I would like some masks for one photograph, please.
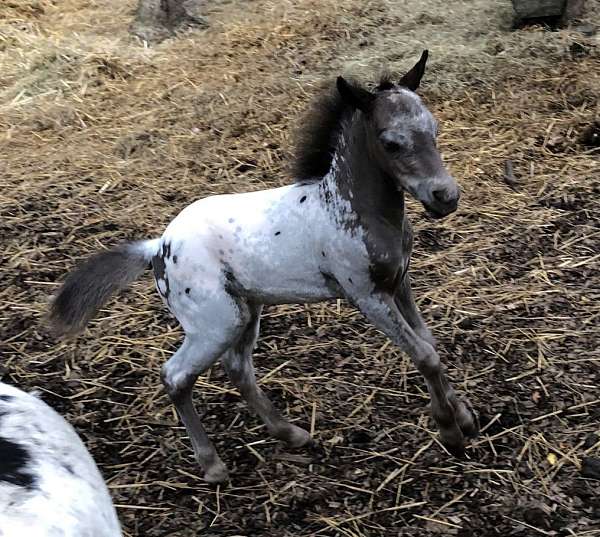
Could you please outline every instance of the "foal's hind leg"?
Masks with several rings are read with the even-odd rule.
[[[163,366],[161,375],[164,386],[182,421],[190,438],[196,460],[204,471],[204,479],[208,482],[221,482],[226,481],[228,477],[226,467],[219,457],[213,444],[210,440],[193,405],[192,393],[195,382],[200,374],[207,370],[218,358],[220,353],[216,349],[205,348],[201,339],[196,336],[186,336],[183,344],[173,357]]]
[[[409,276],[406,274],[398,289],[394,298],[395,303],[402,316],[408,323],[416,335],[428,343],[435,349],[436,345],[436,341],[423,319],[413,298],[412,293]],[[464,435],[472,437],[477,434],[478,428],[471,413],[467,409],[465,403],[458,398],[454,390],[445,377],[446,376],[442,376],[442,386],[446,393],[446,397],[455,410],[456,420]]]
[[[186,334],[183,344],[173,357],[164,364],[161,373],[163,384],[183,423],[190,438],[196,459],[204,471],[204,480],[215,483],[226,481],[228,476],[226,467],[219,457],[213,444],[208,437],[193,404],[192,391],[198,376],[207,370],[240,336],[247,321],[247,312],[243,304],[236,304],[229,296],[224,294],[221,300],[214,300],[197,307],[180,307],[178,313]]]
[[[310,436],[308,432],[301,428],[291,424],[283,418],[263,392],[257,385],[253,366],[252,353],[259,331],[261,306],[250,306],[250,319],[242,335],[235,345],[223,356],[222,362],[232,383],[236,386],[252,410],[258,414],[265,424],[270,434],[276,438],[284,441],[293,447],[300,447],[310,442]]]

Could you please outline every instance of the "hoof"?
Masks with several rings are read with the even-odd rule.
[[[298,448],[308,445],[312,443],[312,439],[309,433],[305,430],[294,425],[289,424],[283,429],[277,432],[273,435],[277,438],[285,442],[289,447]]]
[[[444,448],[454,457],[460,459],[464,458],[465,450],[465,446],[464,437],[459,427],[455,424],[453,428],[440,431],[440,441]]]
[[[229,477],[228,472],[226,467],[223,463],[219,461],[219,463],[216,463],[205,471],[204,479],[207,483],[216,484],[224,483],[228,481]]]
[[[443,443],[445,449],[454,457],[458,459],[465,459],[465,448],[464,444],[449,444]]]
[[[459,426],[465,437],[472,439],[476,438],[479,434],[479,425],[477,419],[473,419],[465,423],[460,423]]]
[[[290,447],[297,448],[303,447],[312,444],[313,441],[310,435],[307,431],[303,429],[298,427],[294,427],[294,431],[290,438],[287,442]]]
[[[467,401],[463,401],[464,406],[457,417],[457,423],[463,434],[466,438],[475,438],[478,436],[480,427],[477,416],[470,405]]]

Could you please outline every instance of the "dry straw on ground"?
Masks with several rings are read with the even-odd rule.
[[[597,138],[600,83],[599,37],[538,27],[511,32],[510,2],[277,1],[206,2],[210,26],[148,48],[127,33],[135,3],[34,0],[9,0],[0,6],[0,87],[1,327],[3,379],[22,387],[35,387],[77,427],[108,478],[127,536],[251,535],[294,536],[325,535],[598,536],[600,508],[597,482],[579,477],[582,457],[599,455],[599,179]],[[197,384],[197,404],[234,477],[229,486],[211,490],[199,477],[188,442],[159,383],[159,367],[177,347],[181,332],[160,303],[148,277],[112,303],[77,341],[55,342],[40,324],[49,297],[73,262],[92,251],[126,239],[157,236],[176,213],[197,197],[285,184],[292,129],[320,82],[346,70],[370,78],[385,64],[399,70],[409,65],[426,45],[433,55],[423,94],[442,124],[441,147],[464,192],[459,213],[441,222],[426,221],[416,203],[411,204],[416,240],[413,268],[415,293],[440,343],[439,349],[459,390],[469,395],[485,427],[464,461],[446,460],[427,412],[424,385],[408,359],[343,302],[267,309],[255,361],[262,385],[288,417],[312,429],[319,447],[291,453],[266,436],[217,366]],[[513,178],[505,183],[506,160],[513,164]],[[599,22],[593,2],[588,17]]]

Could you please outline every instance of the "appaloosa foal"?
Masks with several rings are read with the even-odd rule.
[[[465,435],[475,434],[476,428],[472,415],[454,393],[445,376],[431,335],[424,323],[411,296],[408,268],[413,238],[404,205],[405,191],[421,202],[434,217],[446,216],[456,210],[460,189],[444,167],[436,146],[437,122],[414,91],[418,88],[427,60],[427,50],[416,65],[396,84],[384,79],[372,93],[339,77],[336,91],[320,99],[307,123],[296,164],[295,184],[275,189],[231,195],[210,196],[186,207],[167,228],[161,238],[128,244],[93,256],[70,274],[52,305],[51,318],[59,331],[71,334],[81,329],[111,294],[137,278],[152,263],[159,294],[182,325],[186,336],[181,347],[162,369],[162,380],[190,436],[196,457],[208,482],[227,480],[227,470],[208,437],[192,404],[192,389],[197,378],[220,358],[233,384],[264,421],[271,434],[297,447],[310,441],[309,433],[283,419],[256,384],[251,354],[259,332],[259,317],[264,304],[308,303],[344,296],[410,356],[426,381],[432,401],[432,412],[444,444],[454,452],[461,452]]]

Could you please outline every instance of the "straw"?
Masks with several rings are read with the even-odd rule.
[[[593,529],[593,482],[578,478],[582,456],[598,457],[598,368],[600,364],[599,154],[588,131],[599,120],[600,62],[597,39],[566,29],[549,33],[539,26],[511,32],[511,2],[286,1],[207,2],[208,29],[191,31],[148,48],[128,34],[136,2],[21,0],[3,2],[0,10],[0,222],[2,240],[0,332],[3,381],[35,389],[76,427],[107,478],[127,536],[260,535],[306,537],[313,535],[538,535],[567,530],[580,536]],[[382,66],[399,73],[411,66],[425,46],[432,52],[421,94],[441,124],[440,149],[463,190],[459,212],[444,221],[428,221],[418,203],[407,204],[416,237],[411,269],[414,291],[459,394],[467,394],[486,428],[461,461],[449,458],[438,444],[438,432],[430,417],[425,385],[409,359],[344,301],[266,308],[255,358],[257,377],[274,404],[293,422],[313,431],[318,446],[294,453],[270,438],[217,366],[199,380],[194,398],[205,426],[229,468],[233,482],[216,490],[202,481],[186,434],[160,385],[160,367],[180,345],[181,330],[160,301],[149,274],[109,304],[84,334],[74,340],[54,341],[41,323],[50,297],[74,262],[94,251],[125,240],[159,236],[175,215],[195,199],[218,193],[241,192],[286,184],[293,137],[303,110],[324,81],[346,71],[374,83]]]

